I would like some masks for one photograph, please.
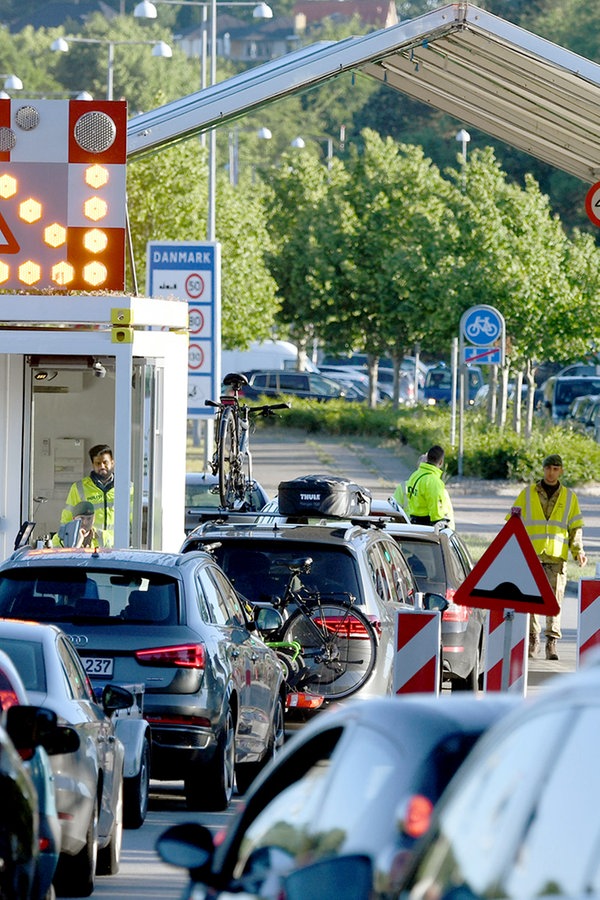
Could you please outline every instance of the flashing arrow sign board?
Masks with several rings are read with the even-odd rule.
[[[509,608],[519,613],[533,613],[549,616],[558,615],[559,605],[520,516],[513,514],[455,593],[454,603],[493,610]]]
[[[501,347],[486,347],[464,346],[464,362],[467,364],[475,363],[480,365],[484,364],[501,365],[502,359]]]

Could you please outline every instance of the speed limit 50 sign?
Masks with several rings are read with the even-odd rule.
[[[586,198],[585,205],[587,216],[594,225],[600,227],[600,182],[597,182],[589,189]]]

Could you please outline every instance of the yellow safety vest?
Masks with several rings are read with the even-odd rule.
[[[569,548],[569,533],[576,529],[583,527],[583,519],[575,493],[564,486],[560,486],[558,496],[549,519],[545,518],[542,506],[536,487],[532,485],[522,491],[514,504],[523,510],[523,522],[538,557],[542,555],[567,560]]]

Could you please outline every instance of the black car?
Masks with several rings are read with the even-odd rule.
[[[337,399],[346,399],[347,391],[343,385],[333,379],[317,373],[309,372],[301,372],[284,369],[275,370],[255,370],[244,373],[248,381],[248,385],[244,385],[239,394],[247,399],[257,399],[263,396],[270,396],[291,395],[300,398],[322,401]],[[349,399],[356,399],[354,395]]]
[[[466,545],[454,531],[440,523],[434,526],[406,525],[395,522],[386,525],[386,530],[397,540],[412,571],[420,591],[442,594],[448,602],[448,606],[442,613],[442,680],[450,681],[452,690],[476,690],[482,686],[484,663],[484,643],[487,614],[485,610],[453,603],[455,593],[474,566]]]
[[[219,514],[227,512],[230,518],[231,512],[222,508],[220,504],[219,483],[218,476],[204,470],[203,472],[187,472],[185,483],[185,529],[186,535],[201,522],[218,518]],[[261,485],[254,480],[247,488],[247,510],[256,512],[261,510],[269,500],[269,496]]]

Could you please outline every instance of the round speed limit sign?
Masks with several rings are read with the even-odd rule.
[[[589,190],[586,196],[585,206],[587,215],[591,222],[600,228],[600,182],[596,182]]]

